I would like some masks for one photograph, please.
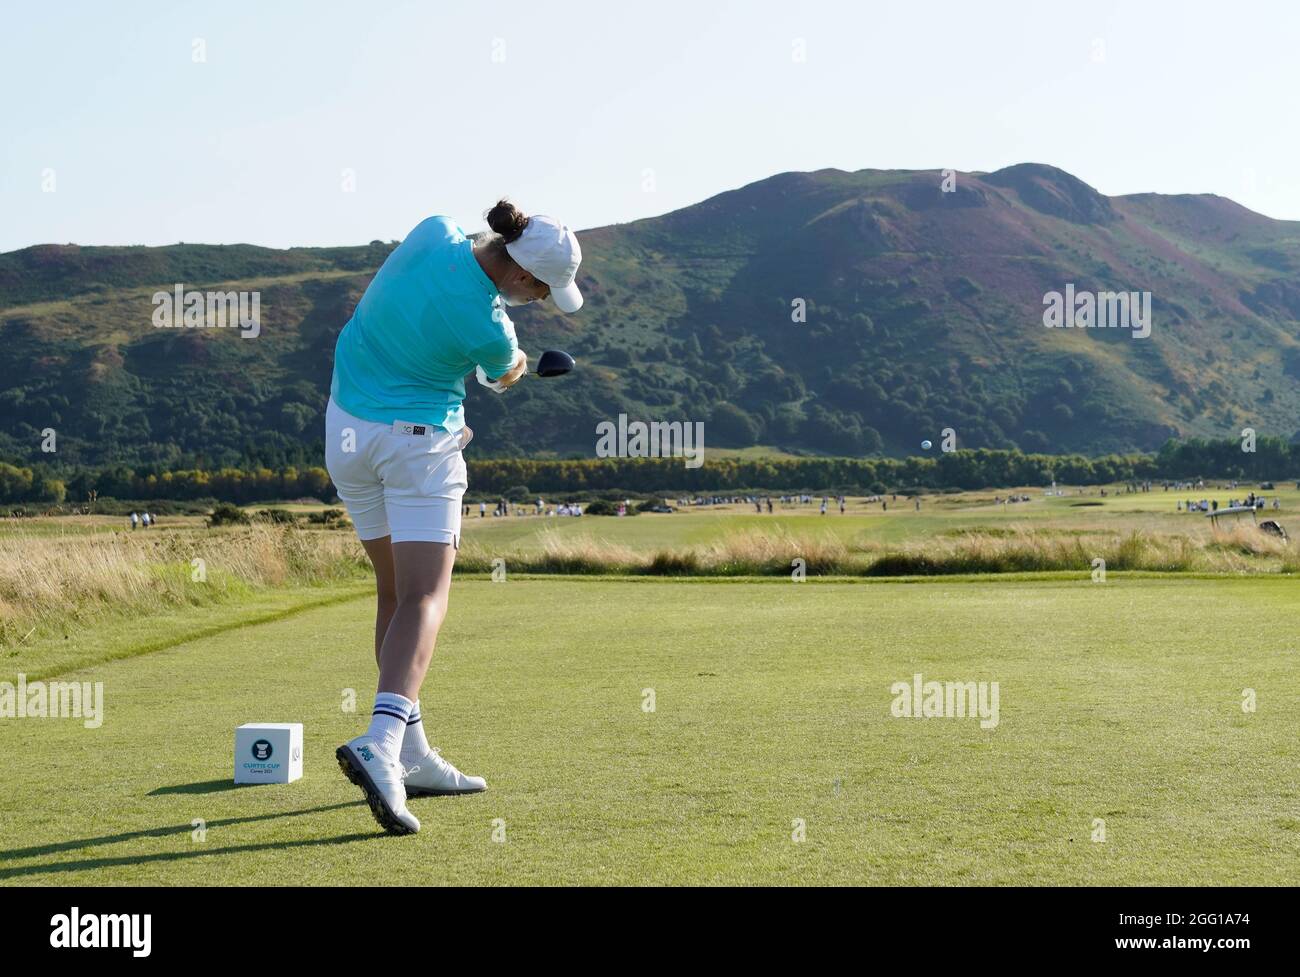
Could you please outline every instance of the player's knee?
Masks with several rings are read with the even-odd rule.
[[[399,605],[417,613],[429,623],[436,627],[441,624],[446,611],[446,594],[437,591],[417,590],[407,590],[398,593],[398,601]]]

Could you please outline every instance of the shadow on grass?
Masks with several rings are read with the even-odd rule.
[[[230,790],[235,790],[245,787],[254,787],[267,786],[263,784],[237,784],[228,778],[226,779],[177,785],[166,787],[161,787],[149,792],[147,796],[171,795],[180,794],[184,795],[217,793]]]
[[[335,845],[372,840],[383,835],[382,831],[367,833],[357,833],[328,838],[209,848],[199,847],[191,851],[90,859],[49,864],[42,864],[0,869],[0,880],[32,875],[78,872],[111,867],[134,866],[218,855],[243,854],[265,851],[285,850],[328,845]]]
[[[129,856],[7,868],[0,868],[0,879],[49,872],[67,872],[103,867],[175,860],[216,854],[293,848],[308,845],[334,844],[375,838],[383,832],[347,835],[326,839],[313,839],[295,842],[279,842],[218,848],[195,847],[193,851]],[[181,834],[188,834],[195,830],[193,825],[186,823],[157,828],[0,851],[0,863],[145,838],[161,838]],[[208,821],[204,826],[208,829],[341,810],[365,805],[363,799],[306,809]]]

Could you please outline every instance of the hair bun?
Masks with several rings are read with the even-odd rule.
[[[485,215],[488,225],[492,231],[500,235],[508,243],[515,241],[520,237],[528,223],[528,217],[522,213],[517,206],[505,198],[501,198]]]

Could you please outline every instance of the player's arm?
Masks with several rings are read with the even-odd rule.
[[[505,387],[509,387],[519,380],[527,371],[527,357],[523,349],[516,349],[514,361],[509,369],[495,380]]]

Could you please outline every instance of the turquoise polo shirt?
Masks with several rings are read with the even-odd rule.
[[[399,420],[438,426],[453,433],[464,427],[463,406],[465,377],[481,365],[488,376],[496,379],[512,367],[518,347],[514,330],[495,286],[480,267],[465,233],[448,217],[431,217],[420,223],[388,257],[370,283],[336,343],[331,396],[342,409],[364,420],[387,424]]]

